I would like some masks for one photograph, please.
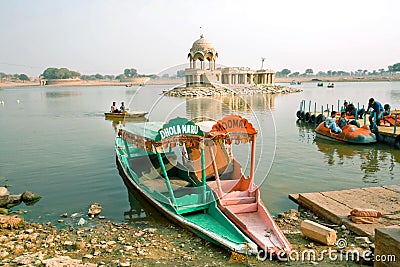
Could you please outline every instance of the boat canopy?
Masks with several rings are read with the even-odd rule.
[[[220,120],[216,121],[206,121],[197,123],[204,132],[206,132],[206,137],[217,140],[226,139],[234,140],[237,144],[241,142],[245,143],[249,141],[253,141],[257,133],[257,131],[249,121],[241,116],[232,114],[224,117]]]
[[[139,148],[145,148],[149,153],[153,150],[152,146],[159,148],[163,145],[165,149],[170,143],[173,147],[177,144],[182,145],[184,142],[188,146],[198,145],[203,139],[205,135],[198,125],[188,119],[177,117],[164,124],[161,122],[154,122],[136,123],[131,129],[123,128],[120,133],[121,137],[128,142],[134,143]]]

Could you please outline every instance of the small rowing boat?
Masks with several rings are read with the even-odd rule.
[[[108,112],[104,113],[106,119],[118,119],[133,118],[137,118],[144,117],[149,112],[141,111],[125,111],[121,112]]]

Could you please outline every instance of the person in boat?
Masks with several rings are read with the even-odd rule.
[[[337,112],[336,111],[332,111],[331,114],[331,116],[329,116],[326,118],[325,125],[326,127],[331,129],[334,133],[340,133],[342,132],[341,128],[337,126],[336,121],[336,116]]]
[[[380,121],[383,117],[383,113],[384,109],[380,102],[376,101],[374,98],[370,98],[369,101],[367,110],[368,112],[371,107],[373,110],[374,111],[370,112],[369,121],[371,126],[373,123],[374,115],[376,118],[376,125],[380,125]]]
[[[126,111],[127,109],[123,101],[122,103],[121,101],[120,112]]]
[[[389,104],[385,104],[384,107],[383,116],[389,116],[390,114],[390,110],[391,108]]]
[[[346,112],[343,112],[347,115],[351,115],[349,116],[353,115],[354,117],[355,113],[355,108],[353,104],[348,104],[348,103],[346,100],[344,103],[345,110],[344,111]]]
[[[341,115],[338,122],[338,126],[341,128],[342,128],[347,125],[349,124],[349,123],[346,118],[346,112],[343,112],[339,115]]]
[[[111,112],[114,113],[118,113],[119,111],[116,105],[116,102],[113,102],[111,108]]]
[[[353,105],[355,104],[351,103],[349,104],[346,100],[344,103],[345,111],[346,115],[352,116],[356,117],[356,111],[357,111],[357,117],[360,119],[362,119],[365,112],[365,110],[364,109],[356,110],[355,106]]]

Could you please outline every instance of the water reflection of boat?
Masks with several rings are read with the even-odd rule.
[[[144,117],[140,117],[136,118],[128,118],[122,119],[116,118],[118,119],[112,118],[106,118],[105,120],[111,121],[113,127],[116,133],[118,129],[119,124],[120,125],[124,127],[125,127],[127,123],[135,123],[144,122],[148,121],[148,119]]]
[[[199,236],[218,245],[240,253],[256,253],[257,246],[235,227],[233,223],[226,218],[218,208],[213,192],[206,184],[205,172],[201,181],[196,181],[195,174],[182,164],[185,159],[185,155],[180,149],[181,145],[190,148],[199,147],[204,136],[203,132],[192,122],[183,118],[176,118],[165,124],[158,122],[152,122],[136,124],[130,129],[125,128],[120,131],[116,139],[117,164],[121,167],[124,179],[156,209],[169,219],[193,232]],[[202,170],[205,170],[204,152],[202,158]]]

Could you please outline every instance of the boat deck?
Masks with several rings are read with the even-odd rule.
[[[400,184],[396,185],[382,186],[376,187],[320,192],[293,194],[289,195],[289,198],[304,207],[309,209],[318,215],[338,225],[344,225],[356,234],[373,238],[375,229],[384,227],[400,225]],[[355,224],[347,218],[353,208],[361,208],[374,209],[381,212],[384,216],[376,219],[376,223],[370,224]]]
[[[248,230],[256,239],[261,241],[264,243],[263,246],[258,245],[263,249],[270,248],[278,247],[276,248],[281,248],[281,243],[273,232],[273,230],[268,227],[265,222],[256,210],[255,212],[239,213],[235,215],[245,224],[245,225]]]

